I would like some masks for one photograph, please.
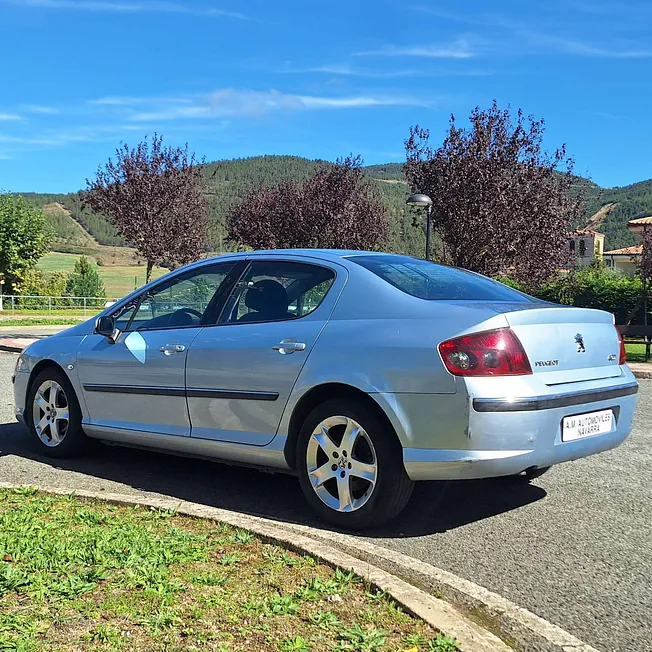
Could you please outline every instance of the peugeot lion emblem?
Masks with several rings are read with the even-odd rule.
[[[578,332],[575,336],[575,341],[577,345],[577,352],[579,353],[583,353],[585,352],[585,348],[582,334]]]

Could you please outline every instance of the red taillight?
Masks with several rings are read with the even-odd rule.
[[[514,333],[509,328],[505,328],[462,336],[439,344],[439,350],[446,367],[451,374],[458,376],[496,376],[532,374],[532,370],[526,354],[520,342]]]
[[[616,329],[619,340],[619,364],[622,365],[626,364],[626,350],[623,338],[620,332],[616,326]]]

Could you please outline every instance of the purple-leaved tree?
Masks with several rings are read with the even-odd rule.
[[[442,261],[490,276],[508,275],[530,290],[535,289],[568,263],[567,234],[582,210],[582,196],[571,190],[574,182],[572,158],[567,158],[564,145],[549,155],[542,150],[544,121],[525,117],[520,109],[513,120],[508,109],[500,110],[495,101],[488,110],[474,109],[470,117],[470,128],[458,127],[455,117],[451,116],[448,132],[442,145],[434,150],[429,144],[429,132],[417,126],[413,127],[406,142],[406,177],[413,190],[428,194],[433,199],[432,226],[443,244],[438,256]]]
[[[228,216],[228,238],[235,243],[256,249],[281,248],[326,248],[377,249],[386,241],[389,229],[387,212],[370,186],[365,180],[360,157],[348,157],[333,165],[325,166],[306,182],[287,181],[277,186],[260,188],[233,206]]]
[[[146,282],[150,280],[152,269],[156,264],[174,268],[197,259],[207,247],[208,225],[201,172],[194,155],[188,153],[188,147],[176,148],[163,145],[163,138],[154,134],[150,143],[146,139],[133,149],[124,144],[116,150],[116,157],[97,169],[95,181],[87,180],[87,189],[81,193],[82,203],[107,218],[126,241],[136,247],[147,263]]]

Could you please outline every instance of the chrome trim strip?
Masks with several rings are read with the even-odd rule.
[[[210,389],[149,386],[136,386],[101,384],[84,384],[84,391],[93,392],[146,395],[198,398],[208,398],[242,400],[251,400],[274,401],[278,399],[279,394],[274,392],[250,391]]]
[[[632,395],[638,393],[638,383],[632,383],[614,388],[590,390],[569,394],[559,394],[548,396],[524,398],[473,398],[473,409],[477,412],[512,412],[533,411],[567,407],[588,403],[598,402]]]
[[[103,384],[83,384],[83,390],[90,392],[117,393],[122,394],[152,395],[161,396],[168,396],[185,397],[186,393],[185,388],[175,387],[117,385]]]
[[[213,389],[187,388],[186,391],[188,398],[216,398],[220,399],[251,400],[274,401],[279,398],[279,394],[275,392],[229,390]]]

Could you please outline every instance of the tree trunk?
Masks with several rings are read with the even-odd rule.
[[[146,284],[150,282],[151,278],[151,275],[153,267],[153,261],[148,259],[147,261],[146,278]]]

